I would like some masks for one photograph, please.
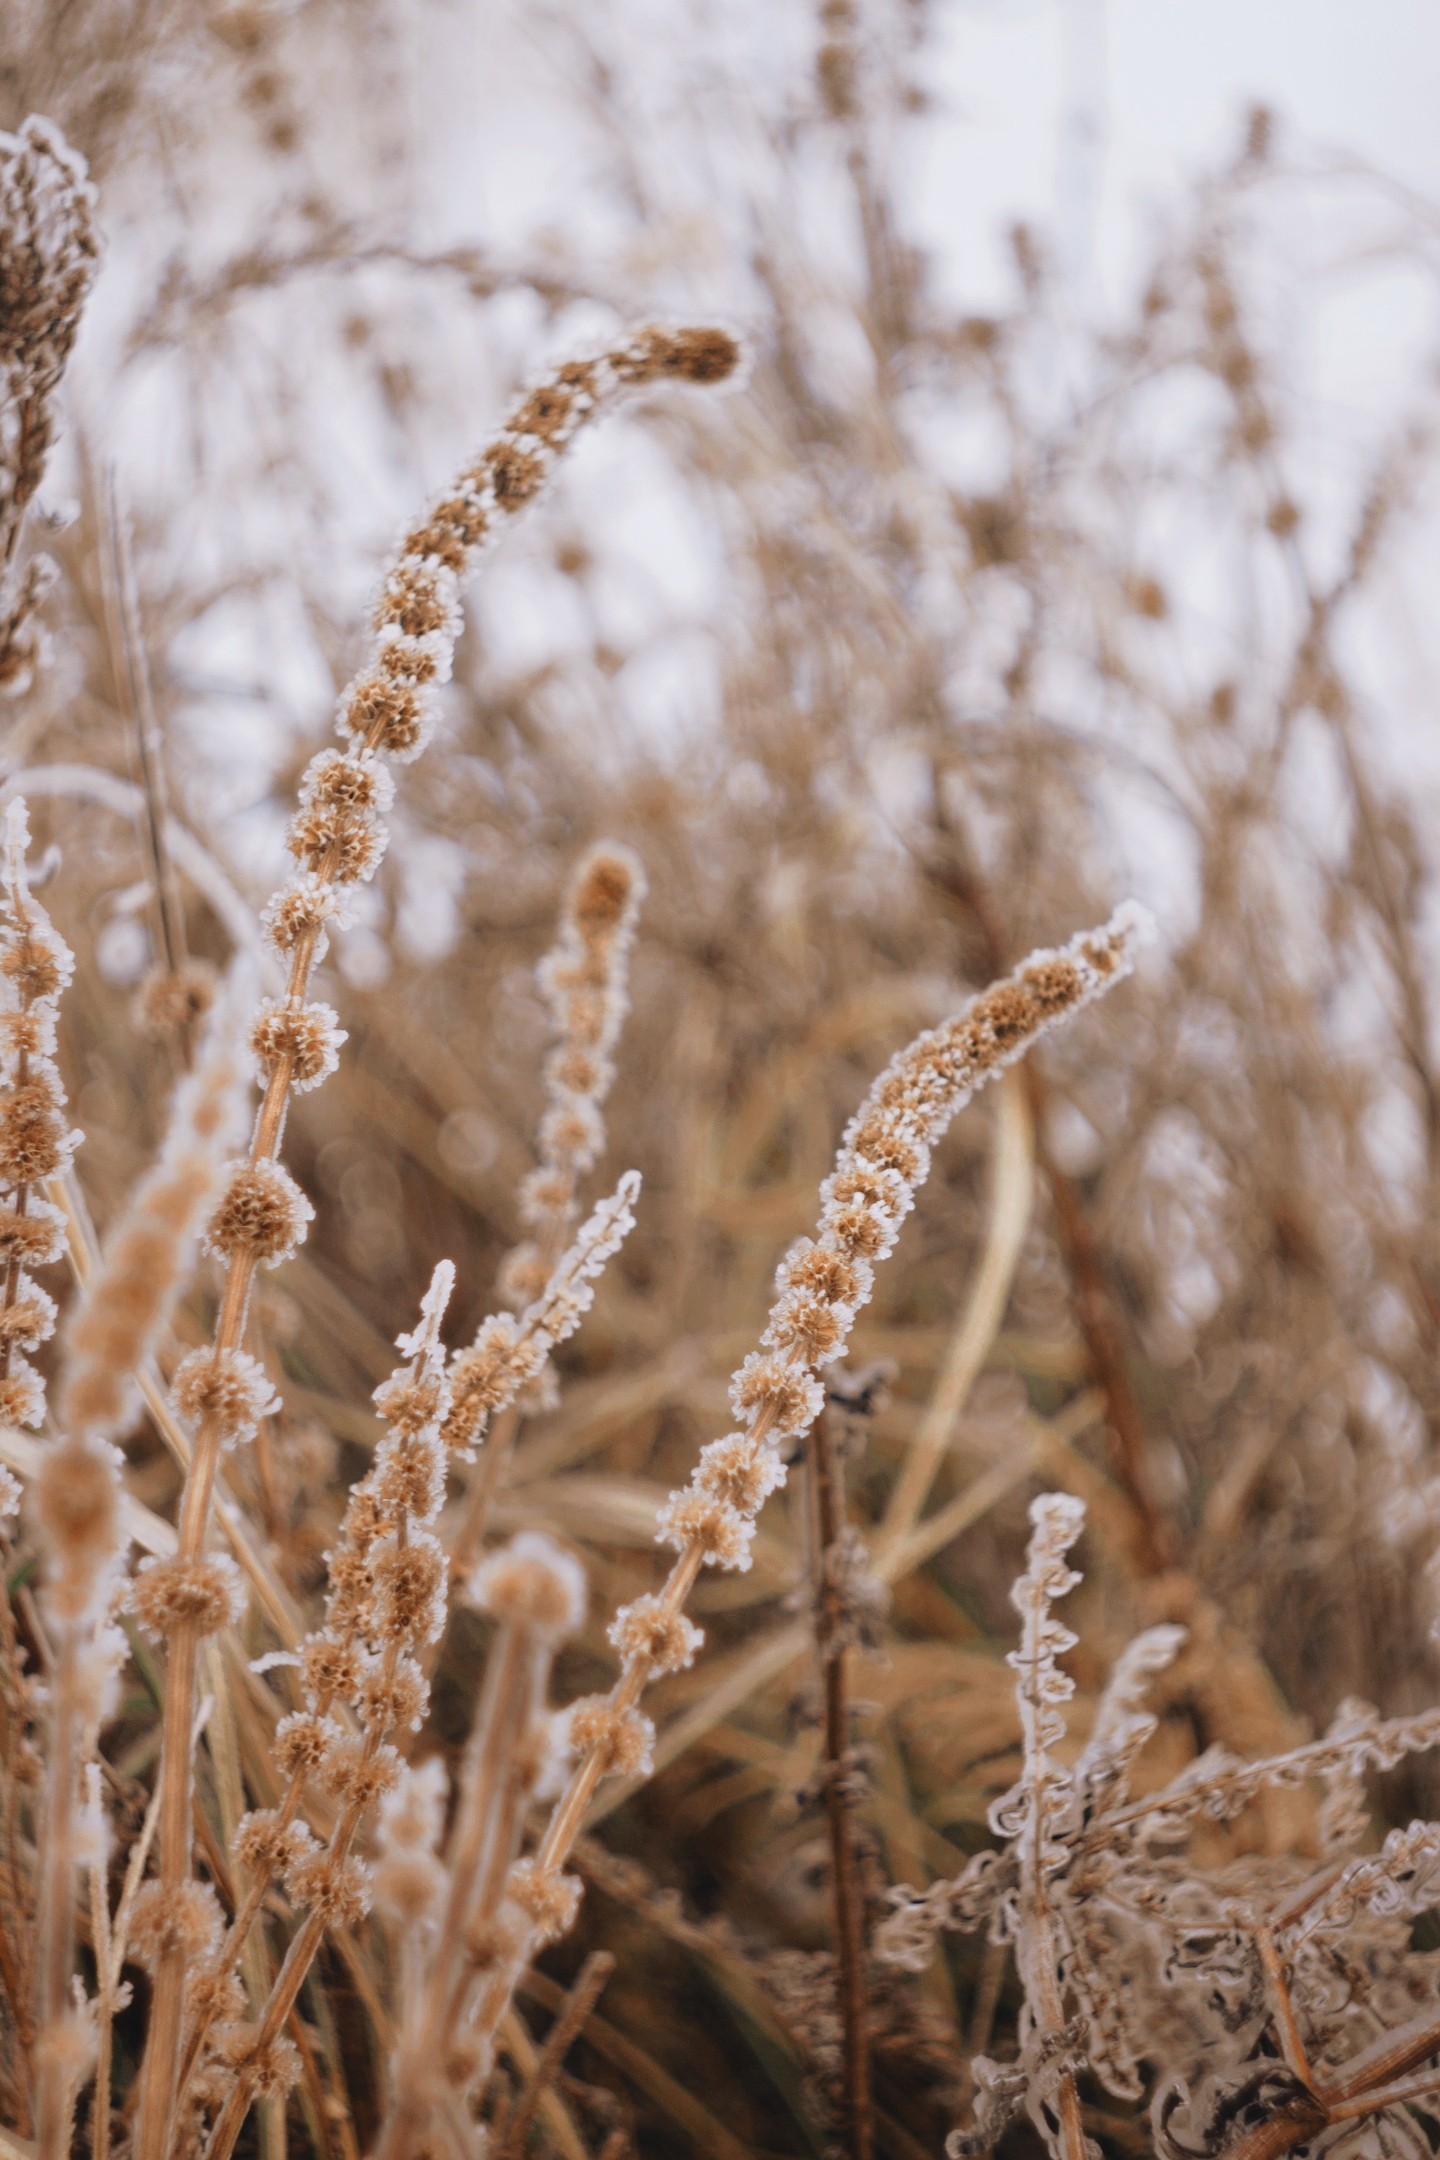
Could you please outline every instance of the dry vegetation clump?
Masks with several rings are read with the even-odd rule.
[[[410,10],[19,3],[0,26],[0,679],[6,697],[0,1002],[0,2160],[806,2154],[1417,2160],[1440,2143],[1440,1795],[1435,1791],[1440,1102],[1434,1015],[1434,784],[1381,663],[1433,469],[1434,373],[1342,457],[1268,296],[1298,203],[1433,285],[1433,226],[1381,180],[1289,152],[1265,113],[1160,240],[1129,319],[1087,331],[1040,237],[1015,233],[1010,301],[983,317],[953,304],[908,223],[907,140],[925,125],[926,9],[824,0],[762,77],[723,60],[694,95],[585,10],[540,25],[560,131],[584,148],[591,210],[533,240],[445,228],[420,214]]]

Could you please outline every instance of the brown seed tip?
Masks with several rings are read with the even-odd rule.
[[[717,326],[682,330],[674,335],[668,371],[700,384],[713,384],[728,379],[740,365],[741,347],[737,338]]]
[[[611,356],[613,365],[622,380],[640,384],[666,379],[685,380],[704,385],[715,385],[733,377],[740,365],[743,350],[738,337],[718,326],[700,326],[670,329],[652,325],[640,330],[624,350]]]
[[[200,961],[188,961],[176,970],[156,970],[147,977],[141,991],[140,1008],[142,1023],[152,1039],[159,1041],[171,1040],[194,1029],[213,1004],[216,988],[215,970]]]
[[[587,937],[601,935],[615,927],[644,896],[645,880],[638,859],[630,850],[604,841],[591,850],[577,867],[569,908],[578,929]]]

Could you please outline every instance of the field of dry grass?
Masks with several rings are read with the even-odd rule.
[[[1165,235],[1125,322],[1077,323],[1041,236],[1017,229],[1007,307],[960,312],[906,232],[904,133],[924,104],[927,10],[841,0],[791,10],[782,91],[747,106],[744,75],[667,104],[607,17],[559,8],[534,18],[597,192],[525,250],[441,232],[421,216],[411,8],[182,0],[16,0],[0,30],[0,653],[6,817],[0,938],[0,2160],[846,2156],[1418,2160],[1440,2141],[1440,1709],[1435,1708],[1440,1169],[1433,776],[1405,757],[1431,716],[1388,709],[1373,675],[1433,476],[1434,368],[1361,453],[1340,457],[1305,397],[1267,281],[1290,208],[1339,189],[1422,281],[1435,267],[1429,213],[1364,173],[1326,174],[1258,113]]]

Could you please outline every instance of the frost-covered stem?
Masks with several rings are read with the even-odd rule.
[[[544,1109],[537,1137],[537,1166],[523,1181],[519,1196],[521,1217],[534,1234],[505,1257],[499,1277],[507,1301],[522,1307],[539,1295],[574,1232],[580,1179],[598,1160],[606,1138],[602,1110],[614,1077],[613,1053],[627,1009],[628,959],[646,886],[642,865],[628,848],[603,840],[591,847],[575,866],[563,898],[556,942],[537,968],[537,982],[552,1017],[552,1045],[542,1068]]]
[[[803,1437],[824,1403],[818,1370],[842,1354],[856,1315],[873,1290],[873,1264],[890,1253],[929,1166],[931,1149],[978,1088],[1013,1064],[1036,1039],[1125,978],[1149,923],[1143,911],[1128,903],[1104,927],[1076,936],[1062,950],[1038,952],[942,1025],[915,1038],[879,1075],[847,1128],[832,1176],[822,1186],[819,1234],[795,1245],[782,1264],[764,1346],[734,1376],[730,1401],[744,1428],[705,1448],[690,1487],[671,1496],[660,1516],[660,1538],[678,1552],[662,1590],[621,1610],[610,1633],[622,1659],[617,1682],[587,1721],[591,1734],[549,1819],[533,1866],[539,1879],[555,1886],[597,1789],[628,1758],[637,1767],[648,1726],[635,1709],[652,1677],[688,1665],[702,1639],[683,1613],[702,1566],[747,1567],[755,1515],[786,1473],[777,1443]],[[545,1937],[538,1924],[507,1963],[507,1980],[492,1983],[473,2027],[491,2044],[516,1981]]]
[[[326,1920],[313,1908],[291,1941],[251,2043],[255,2051],[269,2047],[286,2026],[325,1932]],[[206,2146],[206,2160],[227,2160],[249,2111],[252,2095],[250,2080],[243,2068],[233,2084]],[[328,1851],[339,1860],[347,1856],[364,1809],[352,1803],[338,1820]]]
[[[76,2081],[75,2034],[69,1987],[74,1955],[75,1817],[84,1722],[78,1695],[77,1663],[82,1648],[75,1625],[66,1623],[52,1630],[54,1658],[50,1675],[51,1707],[37,1921],[37,2029],[36,2160],[68,2160]]]
[[[182,1620],[170,1635],[165,1680],[160,1771],[159,1873],[162,1883],[175,1886],[188,1878],[191,1869],[193,1724],[200,1637],[196,1623]],[[136,2150],[162,2155],[168,2150],[177,2082],[185,1966],[183,1952],[164,1957],[156,1973],[137,2117]],[[224,1434],[222,1419],[214,1413],[200,1419],[177,1523],[177,1557],[182,1561],[200,1559],[205,1549]],[[220,1354],[239,1351],[257,1262],[252,1252],[234,1251],[229,1260],[213,1343]],[[292,1057],[282,1052],[271,1071],[250,1146],[250,1164],[273,1161],[278,1152],[292,1072]],[[303,1003],[315,947],[315,937],[303,939],[293,958],[286,994],[291,1005]]]
[[[74,1946],[76,1812],[84,1747],[103,1705],[107,1655],[96,1638],[119,1542],[118,1487],[112,1454],[73,1439],[48,1443],[31,1487],[32,1515],[45,1556],[44,1599],[51,1646],[46,1769],[40,1848],[35,1966],[36,2130],[38,2160],[62,2160],[69,2150],[71,2111],[83,2056],[82,2035],[69,1997]],[[74,961],[26,885],[28,822],[24,801],[16,797],[5,811],[0,876],[5,901],[0,919],[0,968],[9,989],[0,1014],[5,1052],[5,1085],[0,1090],[0,1180],[6,1253],[4,1355],[0,1367],[0,1419],[37,1427],[46,1415],[43,1383],[21,1352],[34,1350],[53,1330],[54,1305],[30,1280],[24,1266],[59,1258],[65,1244],[61,1220],[33,1192],[37,1183],[65,1168],[79,1136],[65,1130],[65,1099],[54,1057],[56,1008]]]
[[[372,1549],[385,1545],[388,1597],[372,1573],[369,1594],[345,1623],[350,1654],[360,1632],[382,1643],[378,1679],[362,1721],[358,1762],[344,1766],[343,1804],[322,1858],[308,1863],[311,1908],[291,1944],[270,1992],[207,2146],[208,2154],[228,2157],[248,2111],[261,2063],[270,2063],[330,1919],[346,1909],[346,1877],[353,1841],[372,1799],[393,1781],[394,1757],[386,1742],[407,1695],[400,1683],[418,1635],[438,1629],[444,1596],[444,1564],[428,1528],[443,1495],[443,1452],[438,1429],[449,1403],[439,1332],[455,1275],[448,1260],[436,1268],[416,1333],[399,1339],[408,1359],[374,1397],[391,1428],[377,1453],[373,1471],[352,1494],[340,1551],[350,1562],[364,1557],[355,1541],[367,1524]],[[345,1571],[340,1555],[331,1555],[330,1618],[346,1609]],[[269,1827],[266,1841],[272,1858],[280,1851],[294,1808]],[[312,1729],[323,1728],[324,1710],[310,1712]],[[410,1706],[423,1706],[423,1694],[416,1693]]]
[[[266,1085],[251,1145],[250,1168],[275,1163],[298,1061],[320,1038],[307,1025],[306,993],[337,888],[370,875],[382,854],[389,781],[376,767],[377,755],[408,757],[423,747],[436,683],[445,680],[459,627],[457,587],[487,540],[540,493],[578,429],[625,393],[666,381],[718,384],[733,375],[741,354],[734,338],[720,330],[646,328],[594,358],[567,363],[526,395],[498,437],[405,537],[376,603],[371,664],[347,690],[339,721],[347,752],[322,754],[309,770],[288,843],[305,873],[271,903],[270,934],[291,960],[285,1001],[270,1017]],[[162,1743],[161,1882],[174,1887],[188,1879],[191,1864],[189,1735],[197,1675],[197,1627],[184,1619],[171,1630]],[[161,2160],[172,2129],[182,2019],[183,1959],[173,1951],[158,1966],[136,2128],[136,2150]],[[218,1417],[200,1419],[178,1525],[181,1566],[205,1552],[223,1432]],[[239,1351],[257,1258],[279,1258],[304,1230],[298,1194],[291,1237],[266,1251],[232,1231],[215,1348],[222,1356]],[[334,1055],[317,1057],[312,1078],[324,1078]]]
[[[551,1815],[539,1851],[539,1864],[545,1871],[562,1866],[583,1826],[584,1816],[597,1789],[607,1772],[603,1757],[592,1753],[577,1767]],[[703,1548],[698,1542],[688,1547],[675,1563],[660,1594],[660,1606],[667,1619],[680,1616],[704,1563]],[[638,1703],[650,1678],[650,1666],[638,1658],[622,1675],[608,1699],[617,1711],[629,1711]]]
[[[260,2017],[249,2051],[255,2057],[269,2048],[285,2028],[326,1930],[326,1915],[318,1905],[312,1908],[291,1942]],[[243,2064],[206,2146],[206,2160],[227,2160],[251,2103],[251,2084]],[[337,1819],[326,1852],[326,1861],[332,1872],[338,1872],[347,1859],[369,1802],[364,1798],[348,1802]],[[388,1728],[377,1720],[363,1731],[362,1767],[372,1765],[385,1742]],[[399,1641],[391,1641],[384,1651],[384,1680],[391,1683],[403,1651]],[[398,1542],[405,1543],[403,1521]]]
[[[496,1902],[513,1853],[520,1798],[517,1758],[541,1683],[537,1665],[544,1654],[524,1625],[504,1627],[487,1664],[484,1696],[467,1751],[443,1917],[411,2046],[395,2064],[394,2096],[374,2160],[403,2160],[423,2135],[439,2097],[437,2080],[443,2084],[445,2059],[462,2010],[467,1981],[467,1934]]]
[[[865,1915],[854,1836],[853,1805],[847,1789],[846,1767],[852,1739],[843,1589],[839,1564],[846,1519],[843,1464],[828,1411],[821,1411],[806,1442],[812,1507],[814,1568],[814,1628],[824,1696],[822,1787],[829,1846],[838,1992],[843,2038],[846,2117],[854,2160],[868,2160],[873,2147],[867,2002]]]
[[[249,1884],[227,1931],[218,1961],[230,1970],[238,1967],[251,1929],[259,1915],[277,1871],[274,1861],[267,1858],[253,1867]],[[176,2109],[182,2106],[218,2008],[212,1997],[192,2023],[185,2040],[176,2093]],[[292,1774],[277,1811],[277,1830],[283,1833],[299,1816],[304,1795],[305,1773],[299,1769]],[[327,1695],[318,1698],[315,1711],[323,1718],[330,1706],[331,1698]]]
[[[1061,1947],[1059,1925],[1047,1885],[1049,1794],[1056,1775],[1048,1750],[1064,1729],[1055,1705],[1069,1697],[1073,1684],[1057,1669],[1056,1658],[1074,1644],[1074,1636],[1051,1617],[1051,1602],[1079,1580],[1064,1564],[1064,1553],[1079,1534],[1084,1508],[1068,1496],[1044,1495],[1031,1506],[1032,1534],[1026,1573],[1015,1586],[1014,1599],[1022,1614],[1022,1643],[1010,1660],[1017,1673],[1017,1696],[1024,1751],[1024,1817],[1018,1842],[1020,1923],[1017,1957],[1031,2010],[1042,2033],[1059,2038],[1066,2028],[1060,1977]],[[1088,2160],[1074,2072],[1067,2067],[1059,2075],[1057,2101],[1063,2160]]]
[[[490,2066],[489,2027],[463,2020],[481,1945],[495,1924],[518,1843],[523,1805],[538,1768],[537,1739],[554,1648],[583,1617],[584,1580],[577,1563],[543,1537],[523,1534],[481,1566],[470,1584],[471,1599],[500,1623],[488,1663],[484,1693],[462,1768],[460,1794],[448,1865],[444,1904],[422,2003],[396,2058],[390,2106],[374,2160],[405,2160],[422,2147],[436,2110],[443,2112]],[[457,2042],[463,2037],[470,2051],[457,2077]]]
[[[190,1875],[192,1830],[192,1734],[200,1636],[196,1623],[181,1621],[170,1638],[165,1678],[160,1774],[159,1871],[161,1882],[176,1886]],[[156,1975],[137,2120],[137,2151],[168,2149],[182,2017],[184,1955],[176,1951],[163,1960]],[[222,1423],[213,1416],[203,1419],[197,1432],[178,1523],[177,1555],[182,1561],[198,1559],[205,1549],[222,1440]],[[237,1254],[230,1263],[214,1340],[217,1351],[236,1351],[242,1341],[245,1311],[254,1273],[254,1261]],[[280,1112],[276,1109],[271,1139],[258,1124],[250,1161],[270,1159],[278,1139]]]

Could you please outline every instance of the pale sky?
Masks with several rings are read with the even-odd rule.
[[[1273,107],[1288,139],[1366,159],[1440,204],[1440,4],[1435,0],[949,0],[933,16],[941,36],[927,80],[966,125],[947,131],[925,180],[930,220],[943,220],[969,280],[995,275],[995,233],[1018,212],[1063,233],[1074,208],[1075,155],[1067,150],[1066,114],[1099,120],[1099,152],[1080,173],[1082,184],[1099,184],[1095,224],[1102,279],[1109,283],[1140,221],[1234,143],[1238,114],[1257,100]]]

